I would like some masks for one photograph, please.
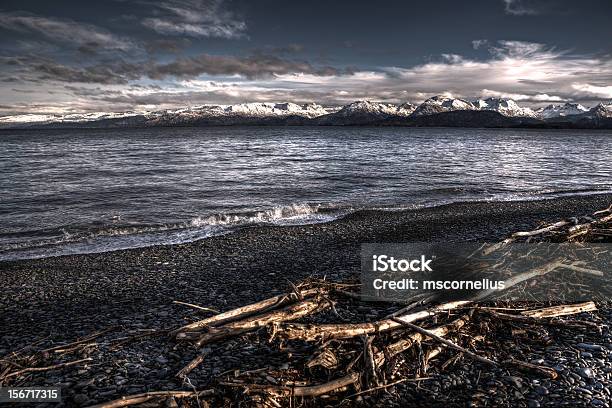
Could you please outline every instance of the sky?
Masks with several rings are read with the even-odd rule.
[[[339,105],[363,99],[395,103],[418,103],[440,93],[469,100],[488,97],[512,98],[521,105],[534,107],[570,101],[590,106],[612,97],[612,2],[608,0],[478,0],[380,1],[192,0],[144,0],[56,1],[4,0],[0,4],[0,116],[16,114],[63,114],[99,111],[133,111],[167,109],[206,104],[228,104],[248,102],[315,102],[325,105]]]

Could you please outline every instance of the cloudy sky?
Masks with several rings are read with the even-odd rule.
[[[612,2],[608,0],[480,0],[380,1],[191,0],[5,1],[0,4],[0,116],[21,113],[67,113],[105,110],[115,111],[159,109],[210,103],[221,104],[257,101],[284,101],[341,104],[359,99],[418,103],[432,95],[446,93],[469,99],[492,96],[511,97],[522,104],[535,106],[564,101],[576,101],[588,105],[612,98]]]

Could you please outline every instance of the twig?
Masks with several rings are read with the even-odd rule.
[[[218,310],[210,308],[204,307],[197,305],[175,300],[176,301],[173,301],[174,304],[178,304],[186,306],[200,310],[211,312],[217,314],[221,313]]]
[[[431,379],[430,377],[422,377],[418,378],[403,378],[394,382],[382,385],[367,389],[345,397],[345,399],[349,399],[361,395],[379,390],[391,387],[398,384],[405,382],[418,382]]]
[[[203,362],[204,358],[208,353],[206,352],[202,352],[197,356],[188,364],[179,371],[176,375],[176,377],[180,378],[184,378],[185,377],[194,369],[200,364]]]
[[[2,378],[2,380],[12,377],[18,376],[26,373],[53,370],[66,367],[76,365],[85,362],[94,360],[91,358],[87,358],[79,360],[64,363],[56,364],[51,366],[41,367],[31,367],[9,373]]]

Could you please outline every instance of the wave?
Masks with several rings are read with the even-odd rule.
[[[431,199],[407,204],[348,206],[298,203],[285,206],[278,206],[265,210],[215,214],[195,217],[186,222],[182,222],[154,225],[137,225],[107,226],[97,229],[72,227],[65,227],[52,231],[45,229],[46,238],[36,239],[36,231],[27,231],[20,234],[21,242],[14,232],[3,235],[3,242],[8,238],[12,241],[0,246],[0,260],[30,259],[84,253],[95,253],[160,245],[180,244],[230,233],[246,227],[260,225],[303,225],[330,222],[360,210],[397,211],[436,207],[449,204],[466,202],[527,201],[552,199],[561,197],[604,194],[612,193],[610,188],[587,188],[559,190],[545,189],[531,192],[491,194],[484,197],[480,194]]]
[[[293,204],[288,206],[279,206],[268,210],[237,214],[218,214],[203,218],[199,217],[195,218],[190,222],[190,226],[194,227],[211,226],[232,226],[241,225],[264,224],[270,223],[274,224],[287,225],[328,221],[337,218],[337,214],[338,210],[331,207],[323,207],[319,204],[314,205],[306,204]],[[344,212],[349,209],[343,209]]]
[[[108,226],[96,229],[75,227],[71,228],[65,227],[56,230],[44,229],[48,238],[36,239],[36,231],[28,231],[21,234],[23,241],[15,240],[17,233],[11,233],[12,242],[0,246],[0,260],[30,259],[82,253],[93,253],[158,245],[166,245],[184,243],[229,233],[245,227],[259,225],[298,225],[322,223],[332,221],[352,212],[352,208],[339,208],[317,204],[292,204],[287,206],[278,206],[267,210],[236,213],[221,213],[203,217],[199,216],[185,222],[156,225],[140,225]]]

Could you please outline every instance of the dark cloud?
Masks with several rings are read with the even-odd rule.
[[[223,0],[167,0],[147,3],[156,15],[142,20],[142,25],[160,34],[167,35],[197,37],[206,37],[232,39],[245,37],[246,23],[235,16],[235,14],[226,8]]]
[[[507,14],[520,16],[525,15],[534,15],[539,14],[537,0],[503,0],[505,7],[505,11]]]
[[[45,57],[28,55],[17,57],[8,57],[0,58],[0,63],[14,70],[10,77],[22,82],[52,81],[65,82],[109,84],[127,84],[130,80],[134,80],[140,78],[139,65],[131,64],[119,59],[115,61],[107,63],[100,63],[82,67],[69,65],[60,63]]]
[[[175,39],[170,39],[165,38],[161,39],[157,39],[150,41],[145,44],[145,48],[147,52],[151,54],[168,53],[178,53],[182,51],[187,47],[191,46],[191,41],[185,38]]]
[[[94,44],[99,48],[126,51],[137,47],[131,40],[120,37],[102,28],[88,24],[78,22],[71,20],[40,16],[31,13],[13,12],[0,12],[0,28],[17,32],[33,34],[44,37],[46,40],[66,44],[73,44],[79,47],[90,46]]]
[[[13,92],[22,93],[34,93],[38,92],[36,90],[28,89],[21,89],[13,88],[12,90]]]
[[[49,59],[37,57],[11,57],[0,59],[0,63],[7,65],[20,66],[22,70],[22,75],[34,76],[38,79],[74,83],[125,84],[132,80],[147,78],[158,80],[169,78],[192,79],[204,74],[216,76],[230,76],[237,75],[250,79],[270,77],[274,75],[297,74],[309,74],[319,76],[346,75],[353,72],[349,69],[340,69],[329,66],[315,66],[305,61],[298,61],[286,59],[277,56],[261,54],[243,57],[201,54],[197,56],[187,58],[183,57],[167,63],[156,63],[151,61],[127,62],[118,58],[86,66],[76,66],[59,63]]]
[[[147,75],[153,79],[161,79],[170,76],[180,78],[193,78],[203,74],[214,75],[239,75],[249,78],[258,78],[267,77],[275,74],[280,75],[294,73],[303,73],[321,76],[350,74],[349,71],[328,66],[318,67],[304,61],[297,61],[285,59],[272,55],[256,55],[244,57],[224,56],[202,54],[198,56],[186,58],[180,58],[170,63],[154,65],[147,70]]]
[[[273,55],[277,55],[284,56],[288,55],[297,54],[303,52],[305,48],[304,46],[300,44],[293,43],[285,46],[266,46],[259,49],[255,49],[253,52],[254,54]]]

